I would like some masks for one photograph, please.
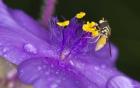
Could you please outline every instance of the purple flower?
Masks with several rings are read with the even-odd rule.
[[[66,27],[61,27],[57,25],[58,19],[53,17],[49,23],[48,23],[47,27],[45,27],[27,15],[23,12],[19,10],[14,10],[9,8],[5,6],[1,0],[0,1],[0,55],[4,57],[9,61],[17,65],[18,65],[18,74],[20,79],[25,83],[34,85],[34,88],[140,88],[140,84],[126,76],[126,75],[118,71],[115,67],[115,62],[117,57],[118,51],[116,47],[111,43],[111,48],[112,56],[110,56],[108,43],[100,51],[96,52],[95,49],[95,43],[90,43],[97,38],[88,38],[92,35],[82,30],[83,21],[79,20],[75,17],[71,19],[69,25]]]

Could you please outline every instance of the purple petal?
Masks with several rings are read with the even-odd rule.
[[[23,30],[25,30],[35,35],[36,36],[37,36],[42,39],[46,39],[48,37],[47,34],[46,30],[42,27],[41,26],[43,25],[41,25],[36,21],[29,16],[27,15],[23,12],[19,10],[14,10],[9,8],[4,5],[4,3],[0,2],[0,8],[1,6],[0,13],[0,25],[4,26],[13,27],[17,27],[15,26],[19,27],[19,26],[23,28]]]
[[[47,88],[45,87],[52,88],[98,88],[98,86],[94,84],[87,84],[86,86],[83,84],[88,83],[86,82],[85,83],[83,82],[84,83],[81,82],[72,77],[68,77],[68,75],[57,75],[55,76],[43,77],[38,80],[34,83],[34,87],[37,88]],[[83,80],[85,81],[87,80]]]
[[[44,25],[42,25],[38,22],[33,19],[29,16],[24,13],[23,11],[19,10],[14,10],[10,9],[9,11],[11,16],[12,16],[12,17],[18,24],[19,25],[22,27],[24,27],[25,30],[35,35],[36,36],[37,36],[42,39],[46,40],[48,38],[47,31],[47,30],[42,27]]]
[[[26,61],[19,66],[19,77],[23,82],[28,83],[33,83],[35,87],[36,88],[47,88],[45,87],[53,88],[53,86],[58,86],[55,88],[83,88],[87,87],[92,88],[97,88],[97,85],[95,83],[91,82],[86,78],[85,78],[79,73],[75,70],[70,67],[70,65],[68,65],[62,62],[56,61],[55,59],[47,58],[37,59],[33,58]]]
[[[90,64],[89,63],[79,62],[75,60],[74,62],[74,60],[72,61],[71,59],[70,63],[75,69],[81,73],[81,74],[92,82],[98,85],[99,87],[100,88],[139,88],[140,86],[140,84],[131,79],[120,72],[115,68],[113,68],[104,64],[101,65],[101,64],[94,63]]]
[[[127,77],[122,75],[118,75],[118,76],[113,77],[108,80],[107,84],[107,88],[139,88],[140,86],[140,84]]]
[[[95,63],[96,64],[92,63],[93,64],[85,63],[76,61],[72,61],[74,62],[71,62],[74,67],[75,67],[77,71],[80,71],[80,73],[91,81],[94,82],[100,86],[100,88],[104,88],[104,86],[105,86],[108,79],[113,76],[118,74],[118,73],[114,71],[112,67],[110,68],[105,65],[106,64],[100,65],[99,65]]]
[[[22,13],[23,12],[17,11],[16,12],[9,10],[0,0],[0,8],[1,6],[0,13],[0,55],[4,57],[11,62],[17,64],[21,63],[23,61],[32,57],[45,57],[43,56],[57,57],[57,54],[54,54],[55,50],[57,52],[55,48],[51,46],[42,39],[45,37],[45,31],[41,31],[42,29],[36,22],[29,17]],[[11,13],[7,12],[9,11],[13,12]],[[18,18],[13,18],[16,17]],[[40,35],[38,34],[41,33]]]
[[[31,83],[35,85],[33,86],[36,88],[47,88],[45,87],[54,88],[52,87],[60,88],[139,88],[140,86],[140,84],[124,75],[114,68],[105,66],[101,65],[103,66],[92,64],[88,64],[77,62],[73,62],[72,66],[69,65],[64,62],[60,62],[55,60],[57,59],[45,58],[34,58],[27,60],[20,65],[18,70],[19,76],[19,77],[23,82],[31,84]]]
[[[97,52],[96,50],[95,52],[95,45],[92,44],[90,45],[89,46],[84,48],[84,50],[83,48],[81,52],[82,52],[81,54],[79,49],[79,53],[74,54],[69,58],[72,60],[77,60],[78,62],[91,64],[104,65],[110,66],[113,67],[115,66],[115,64],[118,54],[118,50],[112,43],[111,46],[111,56],[110,53],[109,48],[107,43],[106,46],[104,48]]]
[[[45,57],[43,56],[57,57],[57,54],[55,54],[56,49],[53,48],[55,47],[52,47],[45,42],[37,38],[29,33],[25,31],[22,33],[20,33],[21,31],[18,32],[12,31],[14,29],[4,27],[0,27],[0,55],[4,57],[13,63],[18,64],[25,60],[30,58],[33,57]],[[21,29],[16,29],[19,30]]]
[[[68,77],[68,75],[64,75],[60,74],[58,75],[52,75],[51,77],[51,75],[47,77],[43,77],[38,80],[34,83],[35,88],[47,88],[45,87],[52,88],[83,88],[81,85],[83,84],[80,85],[79,81],[78,81],[73,78]]]

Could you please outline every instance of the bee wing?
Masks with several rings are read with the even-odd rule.
[[[95,49],[95,51],[97,51],[103,48],[105,45],[107,41],[107,36],[101,36],[97,42]]]

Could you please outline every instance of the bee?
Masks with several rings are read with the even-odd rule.
[[[111,35],[111,29],[109,25],[108,21],[103,18],[104,19],[100,20],[98,26],[97,24],[97,28],[99,32],[99,34],[97,42],[95,49],[95,51],[98,51],[103,48],[109,39]],[[111,50],[111,48],[110,43],[109,41],[109,46]],[[111,55],[111,51],[110,49],[110,53]]]

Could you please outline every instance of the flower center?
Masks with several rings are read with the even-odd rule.
[[[79,54],[79,51],[83,49],[86,45],[88,45],[89,42],[87,42],[91,40],[95,41],[91,43],[96,43],[95,51],[97,51],[103,48],[105,45],[109,36],[111,31],[109,26],[106,20],[103,19],[98,22],[100,23],[97,23],[93,21],[87,21],[85,24],[85,21],[80,20],[85,17],[86,13],[84,12],[80,12],[75,15],[75,17],[71,20],[66,20],[59,22],[58,20],[57,23],[56,23],[59,28],[60,26],[60,30],[61,28],[63,33],[64,33],[62,41],[65,44],[62,44],[63,49],[62,50],[60,56],[61,59],[64,59],[68,57],[74,52],[78,52]],[[78,28],[79,26],[80,24],[80,28]]]

